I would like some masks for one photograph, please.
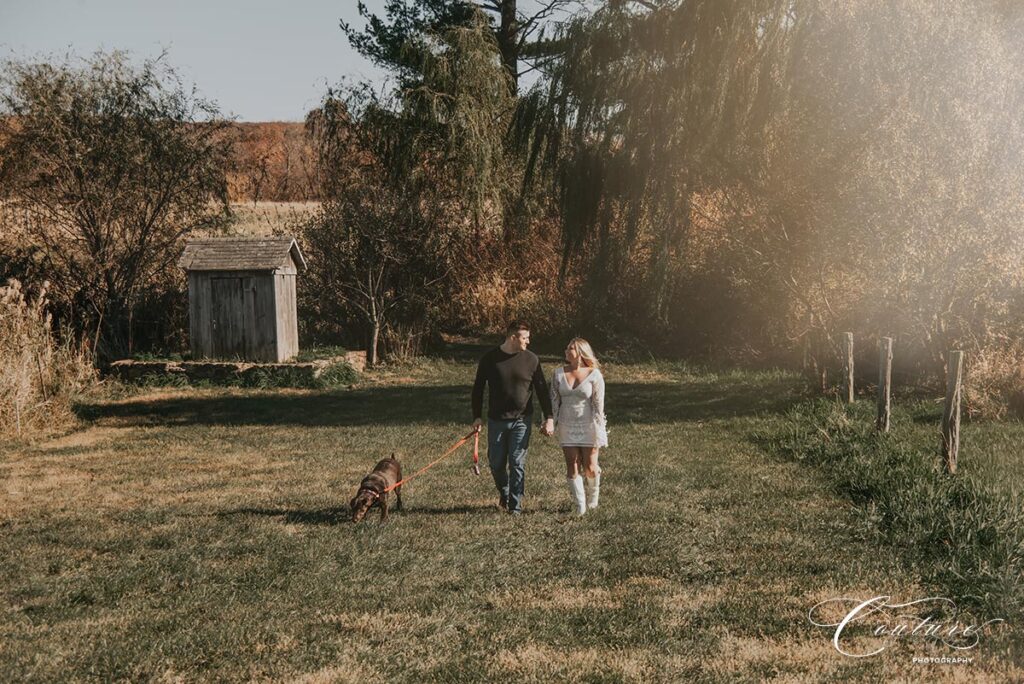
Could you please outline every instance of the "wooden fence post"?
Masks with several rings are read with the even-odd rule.
[[[891,375],[893,354],[892,349],[893,341],[891,337],[881,337],[880,342],[879,371],[878,404],[878,414],[876,426],[879,431],[888,432],[890,427],[891,405]]]
[[[811,328],[809,334],[811,357],[811,373],[819,391],[823,394],[828,394],[828,365],[826,359],[830,358],[831,354],[828,343],[826,331],[822,328],[814,329],[815,317],[812,313],[809,320]]]
[[[811,346],[810,341],[811,333],[809,329],[803,336],[802,345],[802,371],[805,377],[806,376],[810,375],[811,363]]]
[[[854,367],[853,344],[853,332],[846,332],[844,335],[844,341],[843,345],[845,354],[843,390],[846,403],[854,403]]]
[[[960,413],[962,385],[963,351],[949,351],[947,363],[947,390],[942,425],[942,452],[946,471],[950,474],[956,474],[957,460],[959,443]]]

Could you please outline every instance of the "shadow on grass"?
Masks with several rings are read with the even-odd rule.
[[[113,404],[85,404],[77,407],[78,416],[86,420],[115,419],[133,425],[274,425],[319,426],[402,425],[430,423],[470,422],[470,387],[465,385],[370,388],[340,393],[283,394],[272,392],[234,396],[215,395],[143,399]],[[608,383],[605,403],[611,424],[687,422],[784,411],[796,401],[792,383],[783,379],[757,382],[731,378],[713,382]],[[539,415],[536,399],[533,407]]]
[[[496,514],[504,512],[498,509],[496,505],[464,505],[441,507],[421,507],[413,505],[408,505],[402,513],[405,515],[417,516],[415,515],[440,515],[463,514],[475,513],[486,514],[491,513]]]
[[[311,510],[272,508],[245,508],[216,512],[217,517],[228,518],[238,516],[257,516],[279,518],[289,524],[332,526],[351,523],[351,513],[349,508],[344,506]],[[389,516],[407,516],[468,514],[475,513],[479,514],[500,513],[495,505],[461,505],[442,507],[429,507],[407,506],[401,511],[397,510],[392,502]],[[379,520],[380,512],[374,508],[367,516],[366,520]]]
[[[245,508],[218,512],[216,517],[253,516],[259,516],[281,518],[289,524],[318,525],[326,525],[331,526],[351,522],[351,512],[347,506],[341,506],[314,510],[255,508]]]

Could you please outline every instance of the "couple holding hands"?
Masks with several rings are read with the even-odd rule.
[[[608,445],[604,409],[604,380],[590,344],[581,338],[571,340],[565,350],[565,365],[554,371],[549,389],[537,356],[526,349],[531,339],[529,326],[520,320],[508,325],[504,342],[484,355],[479,363],[472,392],[473,428],[481,429],[485,386],[488,390],[487,432],[488,458],[491,472],[500,495],[500,506],[511,514],[521,514],[525,474],[525,463],[532,424],[533,394],[538,396],[545,418],[542,433],[546,435],[557,434],[565,458],[567,483],[576,513],[582,515],[598,505],[601,470],[598,463],[599,448]]]

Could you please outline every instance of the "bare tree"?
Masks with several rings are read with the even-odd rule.
[[[435,231],[431,231],[416,202],[397,194],[369,174],[345,187],[301,228],[301,236],[311,267],[305,288],[308,305],[319,317],[336,320],[354,319],[362,321],[365,335],[368,365],[379,363],[381,334],[399,312],[405,319],[423,312],[445,291],[432,287],[448,273],[444,255],[451,250],[449,243]]]

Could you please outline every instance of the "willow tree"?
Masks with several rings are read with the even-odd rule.
[[[499,234],[503,222],[510,175],[504,135],[514,106],[497,45],[484,17],[478,13],[472,25],[451,27],[408,46],[407,63],[415,66],[416,78],[405,81],[396,91],[382,93],[367,85],[328,95],[323,107],[309,117],[308,124],[318,144],[327,202],[324,213],[303,231],[331,264],[323,263],[325,287],[332,291],[343,286],[355,299],[345,315],[363,329],[372,357],[379,339],[398,327],[424,329],[435,325],[439,310],[459,296],[484,237]],[[358,283],[334,276],[347,272],[349,263],[357,264]],[[375,229],[367,232],[345,224],[361,220]],[[388,198],[387,202],[365,202],[364,197]]]
[[[682,326],[679,312],[695,305],[689,292],[711,273],[693,269],[699,259],[715,259],[725,288],[743,304],[733,312],[731,326],[782,346],[812,319],[827,335],[838,329],[877,330],[904,336],[906,343],[933,358],[947,344],[986,335],[995,320],[1005,321],[1020,290],[1015,267],[1021,253],[1021,142],[1019,70],[1023,53],[1015,37],[1022,13],[1002,3],[981,3],[937,13],[931,3],[860,0],[839,5],[821,0],[677,0],[641,3],[624,0],[572,25],[562,38],[567,50],[552,76],[526,98],[519,112],[520,141],[528,152],[529,178],[558,195],[563,224],[563,269],[584,269],[609,303],[646,310],[648,326],[667,333]]]
[[[696,0],[681,2],[618,2],[572,24],[559,39],[565,49],[550,77],[531,92],[518,110],[518,140],[527,152],[527,184],[539,180],[558,197],[563,224],[563,275],[574,258],[595,255],[593,264],[587,264],[595,294],[617,289],[628,263],[637,263],[643,290],[651,294],[645,304],[652,321],[667,323],[676,270],[690,228],[692,198],[720,184],[741,165],[729,162],[763,138],[764,124],[776,83],[769,65],[778,57],[789,28],[786,20],[789,3],[778,0],[732,1]]]
[[[764,158],[766,185],[802,199],[808,259],[792,272],[815,285],[811,293],[824,321],[837,329],[853,325],[871,331],[890,331],[902,337],[906,360],[916,353],[924,366],[941,372],[944,353],[952,345],[985,346],[1001,335],[1017,335],[1024,320],[1013,304],[1021,294],[1020,262],[1024,256],[1024,209],[1018,199],[1024,191],[1024,126],[1016,114],[1024,103],[1024,88],[1017,77],[1024,60],[1018,36],[1023,14],[990,2],[961,5],[936,14],[933,4],[921,0],[894,5],[876,0],[863,0],[841,10],[821,2],[805,20],[789,71],[791,117],[775,123],[776,137],[786,154]]]
[[[366,110],[364,121],[375,130],[384,147],[378,148],[386,165],[401,181],[434,186],[446,182],[469,208],[477,225],[483,222],[487,213],[500,216],[509,169],[505,153],[504,132],[514,105],[507,88],[508,77],[497,58],[497,45],[479,15],[477,23],[468,27],[451,28],[434,38],[434,48],[417,53],[421,81],[413,86],[400,89],[390,107],[376,103]]]
[[[395,89],[383,91],[367,83],[328,93],[323,107],[312,115],[310,121],[316,133],[323,166],[333,171],[335,180],[347,171],[337,156],[353,145],[369,152],[388,173],[392,185],[428,190],[433,194],[440,190],[451,191],[450,201],[459,203],[478,228],[500,214],[510,181],[504,138],[514,105],[496,41],[483,13],[470,7],[470,17],[453,25],[408,36],[401,47],[401,77]]]

